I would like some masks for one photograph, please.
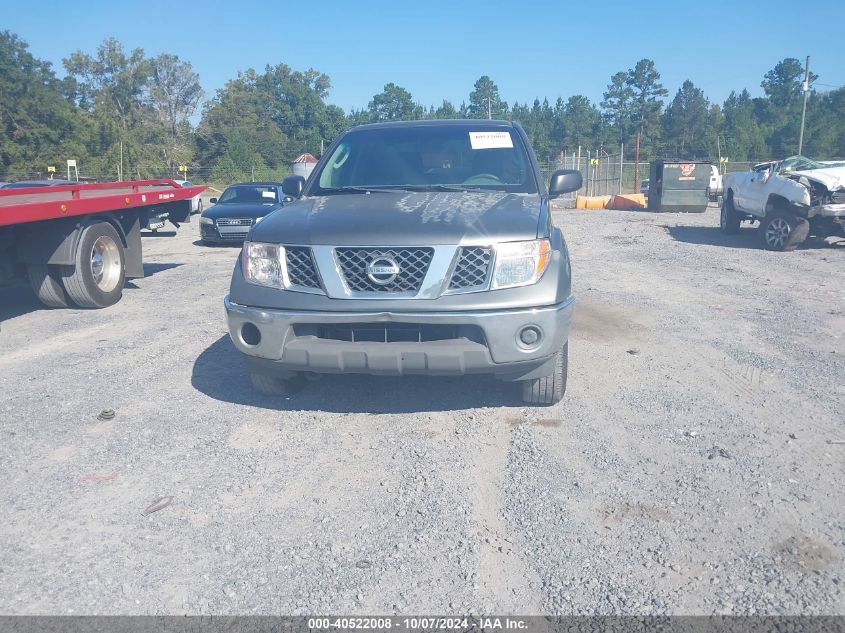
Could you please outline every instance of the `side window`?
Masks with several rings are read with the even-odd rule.
[[[352,160],[350,160],[351,152],[350,146],[345,143],[341,143],[337,148],[323,170],[320,175],[319,184],[321,188],[330,188],[343,186],[349,184],[349,178]]]

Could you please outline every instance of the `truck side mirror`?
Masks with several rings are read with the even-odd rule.
[[[576,191],[582,187],[583,183],[583,179],[580,171],[571,169],[556,170],[551,176],[549,187],[549,198],[555,198],[563,194]]]
[[[216,197],[211,197],[209,201],[211,205],[212,204],[216,204],[218,202],[218,198]]]
[[[296,175],[285,177],[282,183],[282,187],[283,193],[296,199],[300,198],[304,188],[305,180],[302,176]]]

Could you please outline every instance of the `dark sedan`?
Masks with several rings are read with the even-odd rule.
[[[201,239],[204,244],[232,243],[240,243],[244,241],[253,225],[261,221],[264,217],[281,207],[284,196],[281,183],[275,182],[252,182],[229,185],[219,198],[210,198],[212,206],[202,212],[200,220]]]

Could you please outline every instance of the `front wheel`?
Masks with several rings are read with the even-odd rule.
[[[740,214],[737,212],[733,202],[733,198],[730,194],[723,199],[720,216],[720,228],[723,234],[734,234],[738,232],[740,228],[741,218]]]
[[[568,367],[568,340],[557,353],[552,374],[538,378],[522,381],[522,399],[525,403],[540,405],[553,405],[559,402],[565,394],[567,381]]]
[[[809,233],[809,223],[806,219],[781,211],[772,211],[760,222],[759,229],[764,248],[774,251],[793,251],[801,243],[805,241]]]
[[[254,389],[263,395],[272,397],[279,396],[290,395],[299,391],[305,386],[305,377],[301,374],[296,374],[292,377],[288,378],[282,378],[272,374],[251,370],[250,373],[250,380]]]
[[[98,222],[87,226],[82,229],[74,259],[74,264],[61,266],[64,287],[70,297],[80,308],[101,308],[111,306],[120,300],[125,279],[125,256],[122,241],[114,227],[106,222]]]

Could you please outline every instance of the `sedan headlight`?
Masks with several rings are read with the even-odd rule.
[[[496,261],[493,273],[492,288],[497,289],[534,284],[540,279],[546,269],[551,258],[551,248],[549,240],[544,239],[530,241],[503,243],[496,245]]]
[[[254,242],[245,242],[242,251],[242,265],[244,276],[248,282],[259,285],[283,288],[283,282],[282,259],[285,251],[279,245]]]
[[[209,217],[201,216],[200,219],[200,223],[203,224],[210,225],[214,225],[214,221],[213,219]]]

